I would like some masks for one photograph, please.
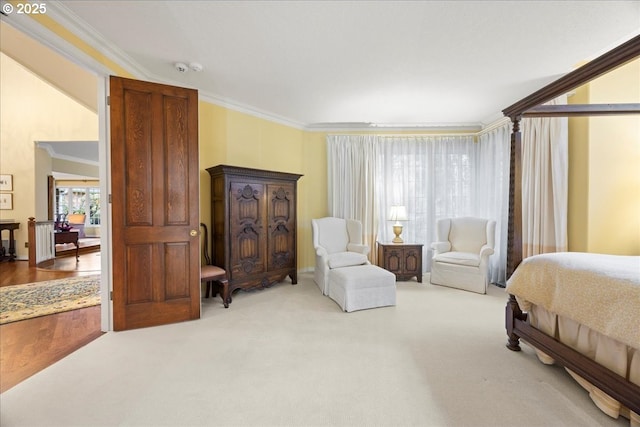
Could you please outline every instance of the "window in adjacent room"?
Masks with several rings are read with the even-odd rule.
[[[70,187],[60,186],[56,186],[56,204],[55,209],[56,217],[68,216],[70,214],[85,214],[85,225],[95,227],[100,225],[100,215],[101,199],[99,187],[84,187],[74,186]]]

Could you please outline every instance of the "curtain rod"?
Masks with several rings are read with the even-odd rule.
[[[420,136],[427,137],[431,136],[435,137],[444,136],[474,136],[478,135],[478,132],[469,132],[465,133],[437,133],[439,134],[431,133],[404,133],[400,134],[390,133],[328,133],[327,136],[367,136],[390,137],[413,137]]]
[[[497,128],[511,123],[511,121],[509,117],[504,117],[499,119],[488,125],[477,133],[478,136],[482,135]]]
[[[445,136],[472,136],[477,137],[495,129],[499,127],[511,123],[509,117],[503,117],[486,126],[485,128],[478,130],[471,130],[464,132],[438,133],[389,133],[379,132],[361,133],[345,131],[345,133],[327,133],[327,136],[379,136],[398,137],[432,136],[436,137]]]

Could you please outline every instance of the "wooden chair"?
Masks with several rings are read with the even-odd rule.
[[[208,231],[207,227],[204,223],[200,223],[200,225],[203,229],[203,240],[202,238],[203,248],[202,252],[205,262],[205,264],[201,266],[200,275],[201,282],[207,283],[206,284],[205,298],[209,298],[210,292],[212,293],[212,297],[215,297],[218,292],[214,286],[215,281],[220,288],[220,292],[225,308],[228,308],[231,301],[229,293],[229,288],[227,274],[225,270],[217,266],[213,265],[211,258],[209,255],[208,240]]]

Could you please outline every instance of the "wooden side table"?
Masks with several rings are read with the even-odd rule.
[[[79,248],[78,235],[78,231],[54,231],[55,240],[55,244],[62,244],[73,243],[76,247],[76,259],[79,260]]]
[[[423,244],[403,243],[384,243],[378,242],[378,265],[396,275],[397,280],[404,281],[408,280],[415,276],[418,282],[422,284],[422,252]]]
[[[15,261],[15,253],[14,230],[20,229],[19,228],[20,223],[0,222],[0,234],[1,236],[1,231],[8,230],[9,232],[9,241],[8,251],[3,247],[1,242],[2,240],[0,236],[0,240],[0,261],[9,260],[7,261],[11,262]]]

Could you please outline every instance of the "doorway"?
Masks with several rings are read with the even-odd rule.
[[[32,170],[22,166],[14,168],[21,176],[16,175],[15,184],[24,186],[15,191],[28,196],[29,200],[14,204],[14,210],[9,214],[16,219],[32,217],[43,221],[51,218],[49,210],[49,177],[54,170],[72,172],[76,178],[90,177],[98,181],[100,194],[108,194],[106,163],[108,152],[106,145],[106,80],[102,70],[78,59],[55,43],[56,37],[42,36],[42,28],[32,19],[21,21],[1,22],[3,62],[11,63],[16,73],[10,76],[18,79],[15,86],[18,93],[13,97],[3,95],[4,100],[34,99],[42,99],[42,107],[30,104],[28,108],[38,120],[15,122],[17,129],[27,129],[7,143],[16,145],[10,151],[15,159],[33,159]],[[60,156],[52,157],[46,147],[35,146],[34,136],[50,141],[60,142],[68,146],[83,147],[87,141],[94,141],[98,149],[97,157],[88,162],[75,162],[84,148],[76,148],[71,155],[64,153]],[[98,261],[99,269],[102,273],[102,301],[109,301],[108,242],[108,221],[102,213],[99,236],[101,252]],[[100,322],[102,331],[109,331],[109,303],[104,303]],[[27,242],[27,227],[24,221],[19,239]],[[76,163],[75,170],[65,170],[64,166]],[[23,251],[22,259],[26,259],[27,251],[20,241],[20,246]],[[3,68],[3,87],[8,82]],[[25,104],[15,110],[25,112]],[[67,58],[75,58],[75,63]],[[31,87],[34,94],[27,91]]]

